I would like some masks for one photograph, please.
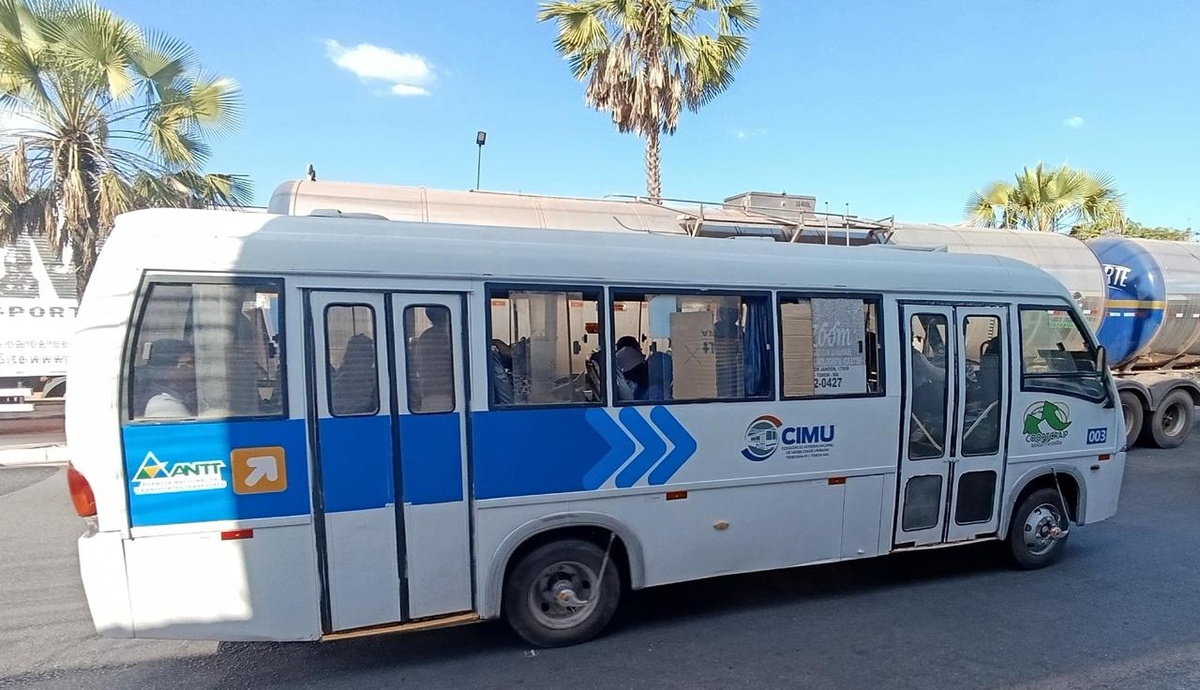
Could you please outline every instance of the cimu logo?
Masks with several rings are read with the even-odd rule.
[[[745,448],[742,452],[743,456],[752,461],[762,461],[771,457],[776,451],[780,443],[780,429],[783,423],[777,418],[770,415],[764,415],[754,420],[748,427],[745,433]]]
[[[1047,401],[1038,401],[1028,407],[1024,414],[1023,433],[1027,441],[1035,446],[1056,445],[1061,444],[1063,439],[1068,436],[1068,429],[1071,425],[1070,410],[1066,404]]]
[[[828,455],[835,437],[835,425],[785,426],[779,418],[771,415],[763,415],[751,422],[745,433],[745,447],[741,454],[749,460],[757,462],[766,460],[774,455],[780,447],[786,447],[785,453],[789,459],[801,459]]]

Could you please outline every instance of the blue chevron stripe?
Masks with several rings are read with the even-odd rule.
[[[669,411],[665,407],[659,406],[652,409],[650,413],[651,421],[656,424],[673,446],[671,452],[651,471],[648,482],[652,485],[661,485],[666,483],[687,461],[695,452],[698,446],[696,441]]]
[[[587,410],[586,419],[590,426],[602,437],[609,447],[608,452],[593,466],[587,471],[583,478],[583,488],[589,490],[599,489],[625,462],[636,451],[636,446],[626,433],[604,409],[592,408]]]
[[[615,485],[621,488],[628,488],[634,484],[658,461],[662,458],[667,449],[666,444],[650,424],[638,412],[635,408],[628,407],[622,409],[618,416],[621,422],[635,439],[642,445],[643,450],[626,465],[617,476]]]

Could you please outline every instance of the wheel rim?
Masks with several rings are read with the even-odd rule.
[[[1165,435],[1172,437],[1177,436],[1182,430],[1186,416],[1181,403],[1173,403],[1163,411],[1161,418],[1161,428]]]
[[[595,571],[587,565],[574,561],[563,561],[548,566],[534,579],[528,591],[527,604],[532,615],[539,624],[552,629],[568,629],[583,623],[596,608],[600,594]]]
[[[1044,555],[1053,549],[1057,541],[1055,530],[1061,530],[1061,516],[1057,507],[1048,503],[1043,503],[1035,508],[1026,519],[1023,532],[1025,546],[1031,554],[1037,556]]]

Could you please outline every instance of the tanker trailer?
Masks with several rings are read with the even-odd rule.
[[[1162,448],[1177,447],[1189,436],[1194,420],[1194,406],[1200,403],[1200,285],[1200,244],[1116,237],[1090,239],[1086,244],[1102,263],[1107,280],[1106,314],[1097,335],[1108,351],[1109,363],[1117,378],[1129,440],[1139,439]]]

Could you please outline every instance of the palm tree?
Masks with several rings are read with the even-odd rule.
[[[1084,225],[1119,231],[1125,223],[1123,196],[1117,193],[1113,179],[1104,175],[1096,175],[1064,166],[1046,169],[1039,163],[1034,169],[1024,168],[1015,178],[1015,185],[997,180],[983,190],[971,193],[965,207],[965,213],[969,221],[984,227],[1017,228],[1048,232],[1068,231],[1075,226]]]
[[[746,54],[749,44],[745,34],[757,25],[758,13],[752,0],[561,0],[542,4],[537,21],[556,20],[558,32],[554,47],[569,63],[576,79],[587,82],[585,101],[595,109],[610,112],[620,133],[633,132],[646,139],[646,168],[648,196],[655,201],[661,198],[660,133],[674,134],[682,107],[695,111],[729,87]]]
[[[0,242],[23,232],[45,233],[61,254],[70,245],[81,295],[95,263],[98,242],[110,231],[116,215],[139,207],[245,205],[252,197],[248,179],[242,176],[205,174],[202,169],[210,153],[207,138],[229,131],[238,121],[240,94],[232,81],[202,72],[191,47],[166,35],[148,33],[88,0],[0,0],[0,109],[14,125],[6,128],[0,141]]]

